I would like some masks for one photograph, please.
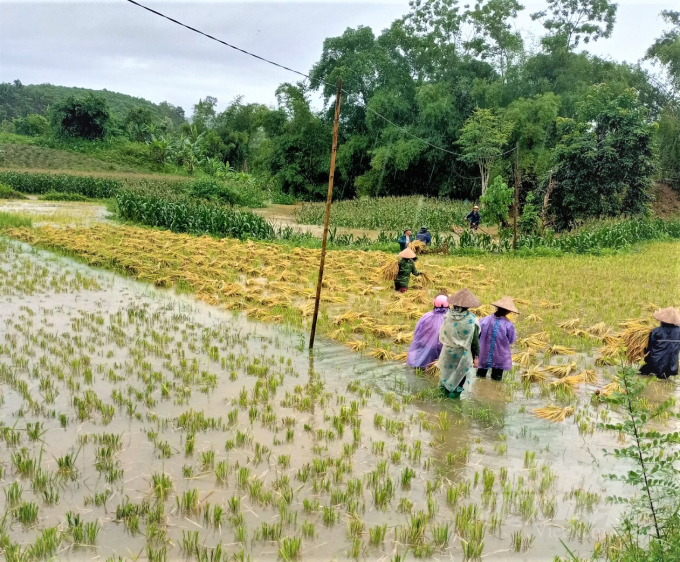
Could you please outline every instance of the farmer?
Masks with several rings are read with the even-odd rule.
[[[503,371],[512,369],[511,345],[516,341],[516,333],[514,325],[506,316],[510,313],[519,313],[512,298],[507,295],[498,301],[491,304],[497,308],[495,312],[480,321],[481,332],[480,339],[479,367],[476,374],[479,378],[485,378],[489,369],[491,369],[491,378],[496,381],[502,381]]]
[[[449,297],[448,302],[452,307],[446,315],[439,334],[439,339],[443,346],[438,362],[438,366],[440,370],[440,390],[449,397],[458,398],[464,389],[464,384],[478,364],[479,341],[480,327],[476,316],[467,309],[481,306],[481,301],[467,289],[462,289]]]
[[[408,288],[411,275],[420,276],[420,272],[417,271],[415,263],[417,256],[411,249],[407,248],[398,254],[401,259],[398,261],[398,272],[394,282],[395,291],[405,293]]]
[[[645,363],[639,371],[644,375],[655,375],[660,379],[666,379],[671,376],[677,376],[680,347],[680,311],[672,307],[668,307],[654,313],[653,317],[661,323],[659,327],[655,328],[650,334],[648,343],[645,349]]]
[[[428,230],[427,226],[422,226],[418,233],[416,235],[416,240],[423,242],[427,245],[430,245],[431,241],[431,235]]]
[[[410,242],[413,240],[411,236],[412,232],[410,228],[407,228],[403,233],[398,239],[399,246],[401,251],[405,250]]]
[[[471,230],[477,230],[481,220],[481,216],[479,212],[479,205],[474,205],[473,209],[465,218],[469,221]]]
[[[409,366],[423,369],[438,359],[442,348],[442,344],[439,340],[439,333],[449,305],[447,295],[443,293],[439,293],[434,300],[434,306],[433,310],[425,314],[418,322],[415,328],[414,336],[408,352],[407,363]]]

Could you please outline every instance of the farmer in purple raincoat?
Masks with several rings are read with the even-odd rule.
[[[482,378],[486,377],[488,370],[491,369],[491,379],[501,382],[504,371],[512,370],[511,346],[516,340],[516,334],[514,324],[506,317],[510,313],[519,313],[512,298],[506,296],[492,304],[497,310],[492,314],[480,320],[481,333],[479,342],[480,347],[477,376]]]
[[[412,367],[423,369],[438,359],[443,345],[439,342],[439,332],[447,311],[448,311],[448,301],[446,293],[439,293],[434,300],[434,309],[423,316],[418,322],[415,328],[414,336],[408,352],[407,364]]]

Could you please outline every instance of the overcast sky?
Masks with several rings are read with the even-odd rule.
[[[18,2],[0,1],[0,81],[7,82],[19,78],[24,84],[47,83],[118,91],[159,102],[164,100],[183,107],[189,115],[197,99],[210,95],[217,97],[221,109],[237,95],[243,95],[246,102],[275,103],[274,89],[284,81],[296,81],[298,77],[229,49],[147,12],[125,1],[82,0],[77,2],[23,0]],[[339,35],[348,27],[369,25],[377,34],[395,19],[408,11],[408,0],[367,0],[360,2],[346,0],[288,1],[203,1],[183,2],[138,0],[168,15],[252,52],[305,72],[318,60],[324,38]],[[589,49],[599,55],[632,62],[638,61],[663,28],[659,13],[663,9],[677,9],[677,1],[625,0],[620,3],[613,38],[592,44]],[[527,3],[517,26],[528,34],[540,34],[542,27],[530,20],[529,14],[542,8],[543,4],[534,0]]]

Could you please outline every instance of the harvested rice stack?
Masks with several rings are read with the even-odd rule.
[[[593,384],[598,382],[598,374],[596,370],[588,369],[583,371],[578,375],[583,378],[583,382],[587,384]]]
[[[557,309],[562,307],[564,305],[561,303],[553,303],[545,300],[541,300],[543,301],[540,301],[540,305],[542,308],[553,309]]]
[[[367,347],[367,343],[365,341],[361,340],[354,340],[346,342],[346,344],[352,351],[357,352],[363,350]]]
[[[593,336],[602,338],[603,337],[610,332],[610,328],[603,322],[601,322],[587,328],[586,327],[586,331]]]
[[[437,365],[437,361],[434,361],[426,367],[423,371],[424,374],[433,377],[439,377],[440,370],[439,369]]]
[[[381,348],[376,348],[367,353],[368,355],[379,360],[384,361],[393,360],[394,356],[391,351]]]
[[[396,361],[400,362],[404,362],[406,361],[408,356],[408,352],[401,352],[403,353],[396,354],[393,356],[393,360]]]
[[[387,281],[394,281],[398,275],[399,269],[399,265],[397,261],[391,261],[379,269],[378,272],[380,279]]]
[[[331,324],[338,326],[344,323],[359,320],[367,317],[367,312],[359,312],[349,311],[336,318]]]
[[[558,355],[572,355],[576,353],[575,349],[559,345],[554,345],[549,348],[545,352],[547,356]]]
[[[561,386],[565,387],[566,386],[573,387],[584,382],[584,377],[580,374],[575,375],[570,375],[554,381],[550,384],[553,386]]]
[[[573,407],[566,407],[562,408],[555,405],[551,405],[544,408],[538,408],[531,411],[538,417],[552,422],[562,422],[568,417],[572,416],[574,411]]]
[[[645,349],[648,343],[650,333],[652,329],[650,325],[641,320],[639,321],[627,321],[621,335],[626,348],[626,356],[628,361],[632,363],[640,362],[644,359]]]
[[[485,304],[473,309],[470,309],[471,312],[480,318],[486,317],[494,312],[495,308],[489,304]]]
[[[525,319],[526,321],[533,322],[542,322],[543,320],[541,317],[536,314],[532,313],[533,314],[529,314]]]

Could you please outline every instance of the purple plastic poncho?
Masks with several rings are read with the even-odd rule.
[[[443,345],[439,342],[439,332],[444,320],[448,308],[441,307],[433,309],[431,312],[426,313],[418,322],[415,329],[413,340],[409,348],[407,360],[407,364],[412,367],[423,368],[430,364],[438,359]]]
[[[480,321],[481,332],[480,337],[479,368],[488,369],[493,368],[505,370],[511,370],[512,366],[511,346],[516,340],[516,333],[514,325],[505,316],[501,317],[491,315],[484,318]]]

